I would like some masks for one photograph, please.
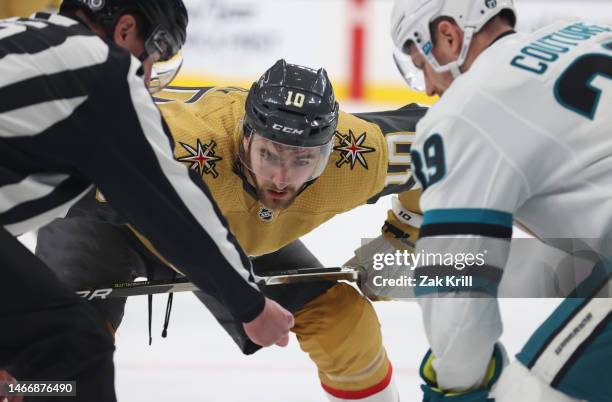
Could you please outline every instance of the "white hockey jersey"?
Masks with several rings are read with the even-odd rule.
[[[424,218],[416,250],[428,253],[467,253],[486,256],[484,265],[470,266],[458,274],[473,277],[469,290],[461,283],[417,287],[417,295],[424,296],[434,293],[457,297],[467,290],[495,293],[509,250],[513,218],[521,221],[540,238],[582,239],[582,242],[566,241],[568,252],[578,244],[603,258],[612,254],[612,28],[583,22],[560,22],[530,34],[514,34],[501,38],[481,54],[465,74],[456,79],[440,100],[418,124],[416,142],[412,150],[413,170],[424,190],[421,202]],[[425,325],[432,348],[438,383],[441,388],[458,390],[478,387],[482,380],[495,342],[501,333],[501,323],[496,301],[492,299],[440,299],[422,298]],[[414,274],[457,273],[457,267],[423,261]]]

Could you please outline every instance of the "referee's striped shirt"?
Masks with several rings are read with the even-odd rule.
[[[171,138],[167,127],[144,85],[140,62],[126,51],[98,37],[81,23],[65,16],[40,13],[29,19],[17,18],[0,21],[0,224],[15,236],[37,228],[66,213],[69,207],[96,185],[115,209],[151,241],[165,257],[179,267],[202,289],[218,297],[230,310],[236,318],[246,322],[256,317],[263,308],[264,299],[250,279],[250,262],[242,251],[202,180],[173,159]]]

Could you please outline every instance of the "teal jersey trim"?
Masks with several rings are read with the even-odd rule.
[[[422,226],[435,224],[452,223],[473,223],[495,225],[512,228],[513,214],[506,212],[487,209],[441,209],[425,211]]]
[[[447,284],[446,276],[440,275],[438,281],[442,281],[442,285],[435,285],[431,284],[425,285],[421,285],[422,278],[418,278],[414,291],[415,296],[418,297],[430,296],[435,294],[442,295],[461,292],[483,293],[492,297],[497,297],[499,282],[495,282],[481,277],[472,277],[471,281],[466,284],[462,283],[458,284],[454,283],[452,278],[450,279],[451,283]],[[435,281],[436,277],[433,277],[432,281]],[[479,297],[478,296],[471,296],[465,296],[468,297]]]

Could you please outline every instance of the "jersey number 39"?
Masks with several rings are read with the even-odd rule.
[[[414,173],[417,177],[423,189],[424,190],[431,185],[442,179],[446,172],[445,157],[442,137],[438,134],[432,134],[424,143],[423,148],[424,158],[417,150],[412,150],[411,154],[412,162],[414,166]]]

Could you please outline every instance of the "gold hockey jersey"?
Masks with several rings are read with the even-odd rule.
[[[50,8],[58,8],[60,4],[61,0],[2,0],[0,3],[0,19],[17,16],[26,17],[37,11],[41,11]]]
[[[341,112],[334,140],[334,149],[324,173],[303,191],[288,208],[280,211],[267,209],[257,201],[245,180],[239,173],[238,157],[240,133],[247,92],[239,88],[195,88],[171,87],[156,96],[156,100],[171,130],[174,141],[175,158],[202,177],[240,244],[248,255],[255,256],[273,252],[304,235],[336,215],[377,199],[383,195],[409,190],[414,184],[410,171],[410,145],[413,139],[416,123],[426,110],[414,105],[395,111],[354,115]]]

